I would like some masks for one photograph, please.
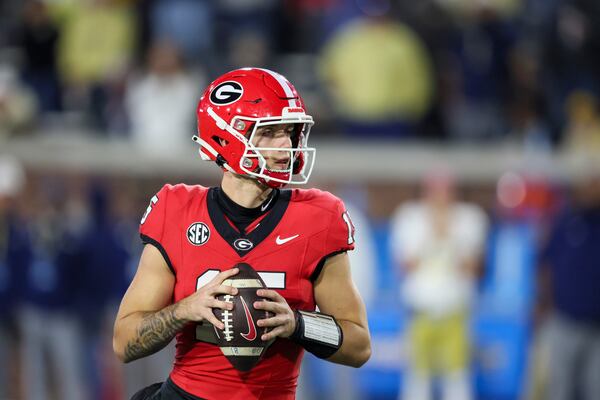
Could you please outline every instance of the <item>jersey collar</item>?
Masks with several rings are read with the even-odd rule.
[[[281,190],[270,210],[257,227],[247,234],[238,231],[231,226],[218,203],[217,196],[217,188],[209,188],[207,199],[207,209],[212,223],[219,234],[236,252],[240,257],[244,256],[261,243],[265,238],[271,234],[282,218],[289,204],[291,197],[291,190]]]

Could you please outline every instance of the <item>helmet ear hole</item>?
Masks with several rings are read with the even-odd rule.
[[[215,134],[212,138],[214,141],[218,143],[222,146],[226,146],[230,143],[229,142],[227,139],[220,137],[216,135]]]
[[[247,140],[249,140],[252,133],[253,132],[255,123],[250,123],[247,128],[246,131],[242,133]]]

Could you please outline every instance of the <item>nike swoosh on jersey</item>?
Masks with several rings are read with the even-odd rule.
[[[299,235],[300,234],[296,234],[296,235],[285,238],[282,238],[278,235],[276,238],[276,243],[277,245],[281,245],[286,243],[298,237]]]
[[[271,196],[266,203],[261,206],[261,211],[263,212],[268,208],[270,204],[273,199],[274,196]]]
[[[249,309],[243,297],[241,297],[243,307],[248,325],[248,332],[246,333],[241,333],[241,337],[242,335],[246,340],[251,341],[255,340],[257,336],[256,328]]]

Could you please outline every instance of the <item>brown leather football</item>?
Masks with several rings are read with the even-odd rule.
[[[253,307],[254,302],[264,300],[256,294],[257,290],[266,286],[259,274],[249,265],[245,263],[238,263],[235,267],[239,268],[239,273],[225,280],[222,284],[238,287],[238,294],[234,296],[230,295],[219,295],[217,299],[233,303],[233,310],[213,309],[214,314],[226,327],[222,330],[215,328],[214,330],[217,344],[235,369],[242,371],[249,371],[260,361],[272,341],[266,342],[261,339],[262,334],[267,333],[267,328],[259,328],[255,322],[268,317],[272,314],[263,310],[258,310]]]

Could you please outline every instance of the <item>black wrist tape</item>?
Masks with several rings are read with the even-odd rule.
[[[290,337],[291,340],[298,344],[311,353],[320,358],[327,358],[334,354],[341,346],[343,341],[343,333],[341,328],[333,316],[315,312],[294,310],[296,326],[294,333]]]

